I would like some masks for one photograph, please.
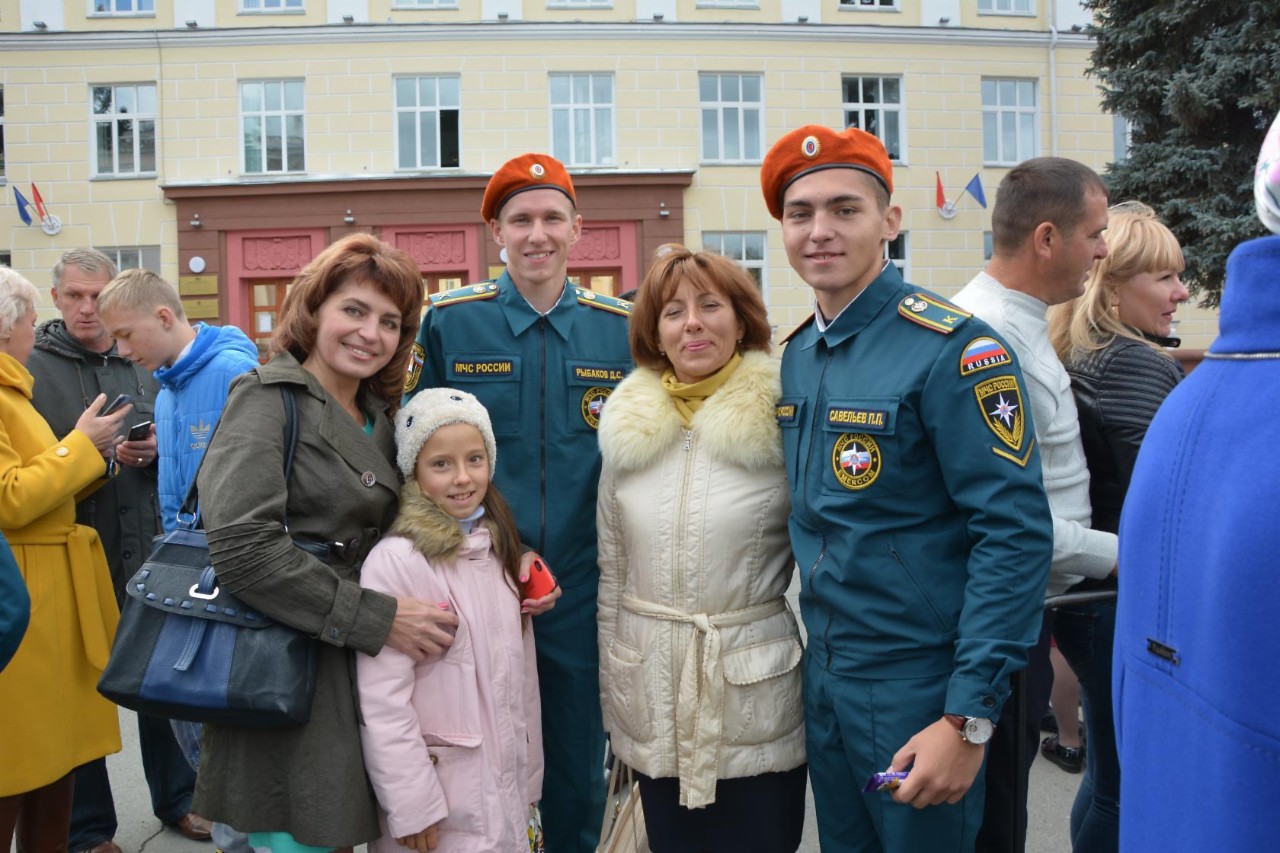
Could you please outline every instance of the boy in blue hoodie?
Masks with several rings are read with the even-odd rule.
[[[155,429],[158,457],[158,489],[163,530],[168,533],[177,527],[177,516],[225,404],[233,379],[259,365],[257,347],[238,327],[189,324],[176,288],[158,275],[145,269],[133,269],[116,276],[98,295],[98,312],[110,336],[115,339],[118,355],[151,372],[161,387],[155,402]],[[174,732],[190,764],[199,769],[200,724],[174,720]],[[214,843],[225,853],[247,853],[250,849],[246,837],[224,825],[213,824]]]

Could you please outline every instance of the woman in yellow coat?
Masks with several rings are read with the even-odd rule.
[[[66,850],[72,797],[72,769],[121,749],[116,707],[98,694],[95,688],[108,654],[119,616],[102,547],[94,529],[75,524],[76,495],[100,484],[128,405],[105,417],[97,416],[106,401],[102,395],[84,412],[71,433],[59,440],[30,402],[33,378],[24,366],[34,343],[36,289],[27,280],[7,268],[0,268],[0,528],[11,546],[31,597],[30,627],[9,664],[0,674],[0,850],[8,850],[16,828],[19,850],[34,853]]]

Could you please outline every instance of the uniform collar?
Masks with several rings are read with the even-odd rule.
[[[881,272],[832,322],[825,331],[819,332],[816,323],[810,325],[802,342],[801,349],[814,347],[821,338],[829,349],[838,346],[864,329],[881,311],[889,302],[894,300],[904,290],[903,281],[896,265],[889,263]]]
[[[501,307],[514,336],[518,337],[530,328],[541,316],[528,302],[516,287],[508,272],[504,271],[497,281],[499,289],[498,303]],[[546,315],[547,321],[560,337],[568,340],[573,323],[577,299],[575,287],[566,280],[562,293],[558,301]]]

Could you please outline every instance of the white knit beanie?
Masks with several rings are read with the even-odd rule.
[[[1280,234],[1280,115],[1278,115],[1265,138],[1255,170],[1255,199],[1257,214],[1266,228],[1276,234]]]
[[[451,424],[462,423],[474,426],[482,435],[488,455],[490,478],[494,475],[496,463],[496,444],[488,412],[474,395],[460,390],[442,387],[424,389],[416,394],[397,414],[395,432],[397,451],[397,464],[406,480],[413,479],[419,452],[431,435],[440,428]]]

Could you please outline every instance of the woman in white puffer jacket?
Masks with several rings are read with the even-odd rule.
[[[799,631],[784,597],[794,566],[786,528],[790,506],[775,408],[780,391],[778,362],[769,355],[771,330],[756,283],[739,265],[718,255],[664,245],[645,279],[631,317],[631,350],[638,368],[619,385],[606,404],[598,433],[603,460],[597,515],[601,575],[598,612],[603,713],[615,754],[637,772],[651,847],[655,852],[741,850],[788,853],[798,848],[803,822],[806,778]]]

